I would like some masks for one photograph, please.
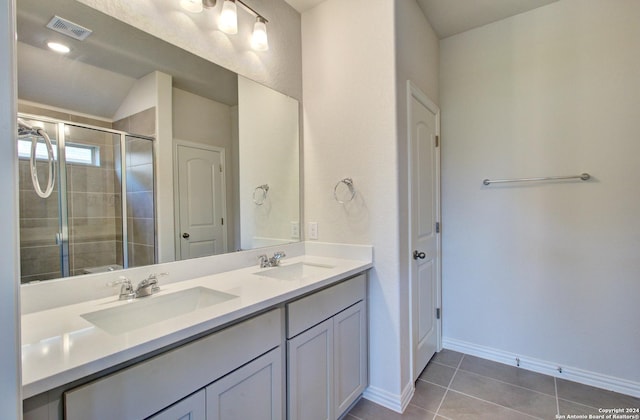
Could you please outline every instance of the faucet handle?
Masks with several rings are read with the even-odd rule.
[[[278,251],[274,253],[274,258],[278,258],[278,259],[286,257],[286,253],[283,251]]]
[[[108,286],[114,286],[121,285],[120,293],[119,296],[119,300],[128,300],[136,297],[136,293],[131,282],[128,278],[124,276],[120,276],[118,280],[115,280],[107,283]]]
[[[138,285],[138,289],[145,287],[151,286],[152,292],[153,293],[154,293],[160,290],[160,288],[158,284],[158,277],[166,276],[169,274],[166,272],[164,273],[160,273],[159,275],[155,273],[153,273],[149,274],[147,278],[142,280]]]
[[[261,268],[264,268],[269,266],[269,259],[266,254],[261,254],[263,255],[259,255],[258,258],[260,265]]]

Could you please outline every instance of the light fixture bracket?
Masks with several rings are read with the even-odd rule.
[[[202,0],[203,6],[203,7],[208,8],[212,8],[216,6],[217,2],[217,0]]]
[[[258,18],[260,18],[263,22],[264,23],[268,23],[268,20],[254,9],[243,1],[241,0],[234,0],[235,2],[240,4],[247,10]]]

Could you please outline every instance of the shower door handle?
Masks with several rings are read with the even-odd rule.
[[[185,233],[182,234],[182,236],[184,239],[188,239],[190,236],[190,234],[185,232]]]
[[[56,245],[61,245],[62,243],[62,236],[60,232],[57,232],[55,235],[55,241]]]

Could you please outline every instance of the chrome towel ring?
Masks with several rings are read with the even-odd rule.
[[[355,198],[356,192],[352,178],[344,178],[337,182],[334,188],[334,199],[340,204],[345,204],[352,201]],[[341,200],[338,196],[338,191],[341,184],[344,184],[348,190],[348,193],[344,194],[344,199]]]
[[[263,205],[266,200],[268,196],[269,187],[268,184],[264,184],[255,188],[253,194],[253,202],[257,205]]]

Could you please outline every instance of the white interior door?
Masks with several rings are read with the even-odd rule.
[[[187,259],[218,254],[226,252],[226,231],[225,218],[226,208],[224,170],[223,172],[224,149],[207,149],[182,145],[178,145],[176,149],[177,159],[177,170],[178,224],[179,228],[177,232],[178,236],[180,259]]]
[[[413,362],[413,380],[417,378],[440,346],[440,262],[441,258],[440,251],[439,225],[440,215],[440,195],[439,108],[419,90],[409,82],[408,87],[408,95],[410,187],[411,295],[412,342]]]

